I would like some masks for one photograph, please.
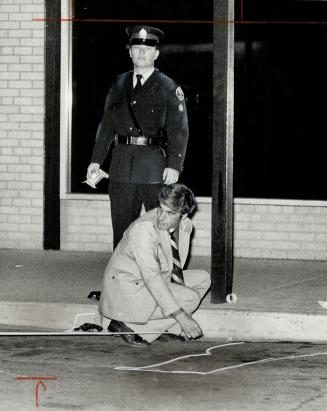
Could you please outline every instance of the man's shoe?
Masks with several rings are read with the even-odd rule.
[[[178,342],[182,342],[186,341],[185,337],[183,337],[183,336],[170,333],[164,333],[166,334],[161,334],[157,341],[162,342],[172,342],[170,341]]]
[[[123,322],[115,320],[111,320],[110,325],[109,323],[108,331],[120,335],[123,340],[130,345],[136,346],[139,347],[146,347],[150,346],[150,344],[137,334],[132,334],[135,332],[128,327]],[[132,333],[130,334],[121,334],[122,333]]]

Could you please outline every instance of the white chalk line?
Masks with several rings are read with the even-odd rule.
[[[95,315],[97,313],[91,312],[93,313],[88,313],[76,314],[74,322],[72,328],[69,329],[59,333],[53,333],[52,334],[57,335],[57,334],[62,335],[60,334],[70,333],[82,335],[88,334],[88,333],[93,335],[96,334],[115,335],[119,336],[120,335],[130,335],[147,334],[151,335],[156,334],[170,334],[170,332],[168,331],[158,333],[158,331],[151,331],[133,332],[135,331],[117,332],[103,331],[94,333],[86,331],[78,332],[75,331],[75,327],[78,317],[83,316],[91,315]],[[99,325],[96,320],[94,323],[97,325]],[[46,333],[46,334],[50,334],[52,333]],[[43,333],[38,333],[41,334],[45,334]],[[2,333],[5,334],[7,333]]]
[[[211,350],[218,348],[223,348],[229,346],[240,345],[245,343],[243,342],[237,342],[233,343],[223,344],[208,348],[204,353],[184,355],[173,359],[158,363],[146,366],[138,367],[127,367],[123,366],[119,367],[115,367],[114,369],[119,370],[131,370],[150,371],[154,371],[152,370],[147,370],[150,368],[158,366],[162,366],[168,364],[184,359],[188,358],[206,356],[210,356],[211,354]],[[172,372],[170,371],[163,371],[166,372]]]
[[[169,331],[164,332],[162,333],[158,333],[158,331],[151,331],[133,332],[135,331],[129,332],[110,332],[104,331],[106,332],[101,331],[94,334],[100,334],[113,335],[121,335],[140,334],[170,334]],[[72,328],[68,329],[59,334],[66,333],[80,334],[82,335],[88,333],[93,334],[95,333],[92,333],[85,331],[78,333],[74,330],[75,328],[78,317],[83,316],[91,315],[95,315],[97,313],[91,312],[93,313],[88,313],[76,314],[74,322]],[[96,320],[93,324],[99,325]],[[2,333],[5,334],[7,333]]]
[[[81,316],[94,315],[98,315],[94,312],[90,313],[86,313],[78,314],[75,316],[75,318],[72,328],[69,329],[63,332],[68,333],[73,332],[78,318]]]
[[[193,354],[180,357],[167,361],[160,363],[142,367],[127,367],[123,366],[114,368],[115,370],[128,371],[154,372],[159,373],[184,374],[209,375],[220,372],[225,371],[233,370],[238,368],[261,364],[264,363],[275,362],[283,360],[289,360],[302,358],[319,356],[323,355],[327,355],[327,352],[322,352],[316,353],[287,356],[274,358],[272,357],[268,358],[245,363],[237,364],[232,366],[224,367],[205,372],[197,371],[170,370],[150,369],[151,367],[161,366],[183,359],[202,356],[211,356],[211,351],[217,348],[221,348],[234,345],[244,344],[244,342],[240,342],[238,343],[233,343],[216,346],[208,348],[205,353],[197,354]]]

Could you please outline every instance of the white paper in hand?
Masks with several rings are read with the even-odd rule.
[[[92,173],[91,176],[84,181],[82,182],[87,184],[91,187],[95,189],[97,188],[96,185],[97,184],[104,178],[109,178],[109,174],[105,172],[101,169],[99,169],[98,173]]]

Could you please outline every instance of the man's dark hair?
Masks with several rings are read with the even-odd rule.
[[[177,183],[169,185],[165,185],[161,190],[158,196],[159,203],[163,203],[170,207],[173,211],[176,210],[181,210],[183,214],[191,214],[196,207],[196,202],[195,197],[192,191],[187,187],[184,184]]]

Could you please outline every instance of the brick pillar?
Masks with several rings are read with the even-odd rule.
[[[43,158],[44,124],[44,22],[33,22],[33,18],[44,17],[44,0],[1,0],[0,13],[0,248],[42,249],[43,233]]]

